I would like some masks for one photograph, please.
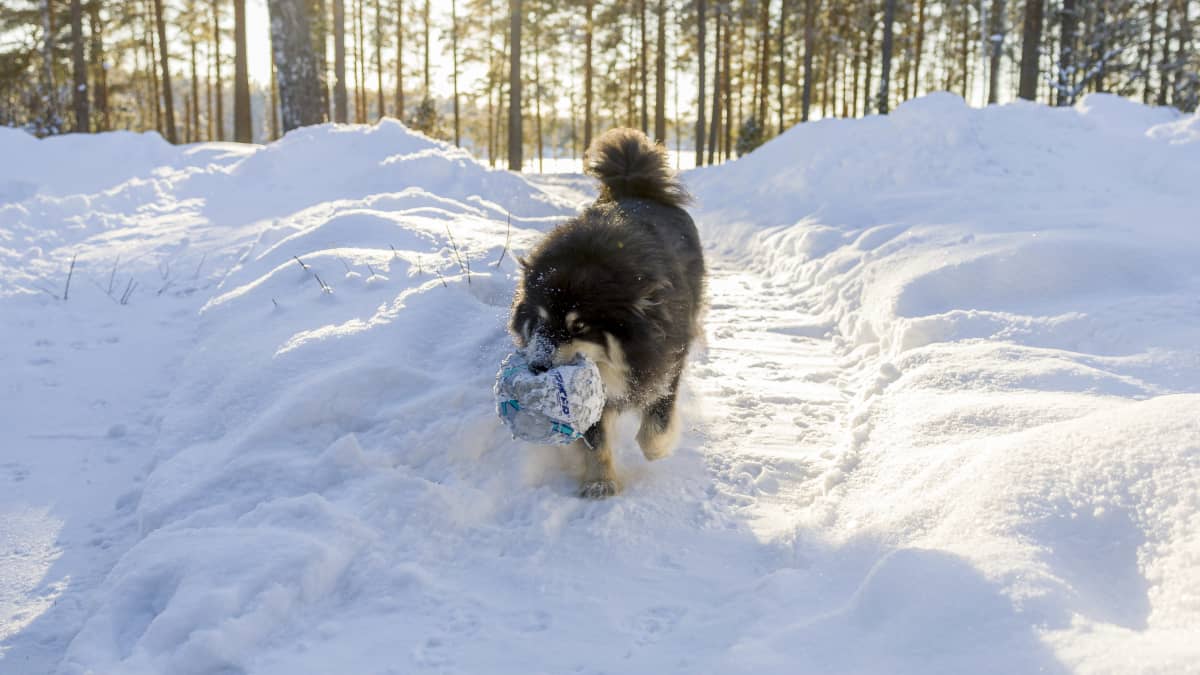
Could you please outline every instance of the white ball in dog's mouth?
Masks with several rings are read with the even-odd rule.
[[[514,352],[505,358],[497,375],[494,390],[498,414],[515,438],[538,444],[566,444],[582,437],[585,431],[599,421],[604,407],[606,395],[598,368],[594,362],[580,354],[571,362],[540,373],[530,370],[528,362],[520,352]]]

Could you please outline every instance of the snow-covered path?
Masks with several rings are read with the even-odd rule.
[[[805,303],[786,287],[778,288],[753,271],[740,267],[737,262],[716,258],[710,250],[709,312],[705,320],[707,337],[686,380],[698,398],[688,411],[704,429],[701,451],[723,490],[738,497],[760,536],[769,537],[795,527],[797,513],[810,506],[824,491],[828,465],[837,457],[849,405],[848,376],[842,372],[830,335],[831,327],[806,311]]]

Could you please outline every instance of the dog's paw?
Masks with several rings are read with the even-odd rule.
[[[678,417],[673,415],[664,429],[652,418],[644,419],[637,435],[637,441],[647,461],[655,461],[669,456],[677,446],[680,436]]]
[[[618,491],[616,482],[612,480],[597,480],[583,483],[579,491],[579,495],[581,498],[597,500],[604,499],[615,496]]]

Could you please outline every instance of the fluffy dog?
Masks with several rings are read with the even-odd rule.
[[[601,182],[599,197],[579,215],[553,229],[521,263],[525,272],[511,312],[510,329],[536,371],[570,361],[580,352],[597,363],[609,397],[601,419],[574,445],[584,454],[586,470],[579,495],[599,500],[616,494],[619,488],[612,457],[613,426],[621,410],[634,409],[642,414],[638,442],[647,460],[659,459],[671,451],[678,438],[679,424],[675,409],[678,386],[692,339],[697,335],[706,272],[696,224],[682,207],[690,198],[670,168],[666,152],[635,129],[612,129],[594,140],[585,156],[586,171]]]

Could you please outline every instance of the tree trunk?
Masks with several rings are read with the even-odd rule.
[[[330,96],[328,78],[328,57],[327,53],[328,17],[325,0],[309,0],[310,22],[312,33],[312,41],[318,74],[321,100],[322,117],[323,121],[331,120],[330,109]]]
[[[920,95],[920,84],[921,64],[924,45],[925,29],[925,16],[926,0],[919,0],[915,44],[915,56],[913,70],[913,96]]]
[[[156,42],[154,35],[155,29],[153,22],[153,6],[150,0],[147,0],[145,7],[146,12],[144,41],[147,59],[147,70],[149,74],[149,83],[148,92],[150,103],[153,107],[154,127],[160,134],[165,134],[162,121],[163,117],[161,105],[161,91],[158,76],[158,62]]]
[[[1005,31],[1005,0],[992,0],[991,28],[989,37],[991,50],[989,72],[989,83],[988,104],[998,103],[999,76]]]
[[[1153,0],[1149,8],[1149,38],[1146,44],[1144,57],[1142,97],[1143,104],[1149,104],[1151,99],[1151,73],[1154,69],[1154,60],[1153,53],[1156,42],[1157,20],[1158,16],[1159,0]]]
[[[697,0],[698,24],[698,46],[697,50],[698,68],[698,111],[695,134],[696,166],[702,166],[704,158],[705,125],[705,71],[706,49],[705,39],[706,23],[706,0]]]
[[[278,84],[277,69],[273,56],[270,66],[269,100],[268,109],[268,141],[274,141],[280,138],[278,107]]]
[[[97,1],[90,4],[89,9],[89,20],[91,37],[90,58],[93,84],[91,92],[93,96],[93,105],[95,117],[94,121],[97,131],[108,131],[111,127],[108,105],[107,71],[104,64],[103,26],[100,16],[100,7],[101,3]]]
[[[386,114],[384,91],[384,76],[382,55],[383,21],[382,4],[381,0],[376,0],[375,5],[375,37],[376,41],[375,50],[375,55],[377,82],[377,118],[382,119]]]
[[[523,143],[521,105],[522,84],[521,79],[521,46],[522,0],[510,0],[510,22],[511,46],[509,87],[510,91],[508,137],[508,154],[509,170],[521,172],[523,163]]]
[[[1057,85],[1058,90],[1057,95],[1056,106],[1068,106],[1074,103],[1073,87],[1074,49],[1076,33],[1077,17],[1075,0],[1064,0],[1060,14],[1061,29],[1060,48],[1060,60],[1058,68]]]
[[[757,119],[765,137],[768,126],[768,105],[770,86],[769,76],[770,46],[771,40],[769,20],[770,16],[770,0],[761,0],[760,23],[759,35],[762,45],[759,82],[760,81]]]
[[[199,91],[198,72],[197,43],[194,33],[190,37],[191,67],[191,112],[192,116],[190,125],[192,130],[191,138],[192,142],[199,142]]]
[[[533,96],[535,111],[535,139],[539,173],[544,172],[544,148],[541,104],[543,95],[542,84],[540,77],[540,44],[542,15],[535,13],[539,8],[536,2],[534,8],[535,14],[531,21],[533,29],[533,49],[534,63]]]
[[[1173,13],[1175,2],[1168,0],[1164,28],[1162,54],[1159,70],[1160,76],[1160,85],[1156,105],[1164,106],[1168,103],[1169,77],[1168,69],[1170,62],[1170,43],[1172,35],[1172,25]]]
[[[283,134],[299,127],[322,123],[320,87],[316,61],[311,44],[311,32],[304,0],[268,0],[268,9],[271,17],[272,47],[277,73],[282,128]]]
[[[634,49],[636,42],[634,35],[636,20],[629,22],[628,44],[630,45],[629,54],[630,61],[626,72],[628,76],[626,101],[627,105],[627,119],[624,125],[631,128],[638,127],[638,99],[637,92],[638,70],[638,61],[636,49]]]
[[[396,7],[396,37],[397,41],[396,54],[396,79],[395,108],[397,118],[403,120],[405,116],[404,75],[404,52],[403,47],[404,41],[403,12],[404,4],[403,0],[397,0]]]
[[[963,0],[962,5],[962,42],[960,54],[961,88],[960,92],[965,102],[969,99],[969,87],[971,46],[974,42],[970,18],[970,0]]]
[[[215,92],[215,113],[214,128],[216,141],[225,141],[224,112],[224,96],[221,54],[221,47],[222,39],[220,25],[219,0],[212,0],[211,6],[212,12],[212,28],[214,52],[213,63],[216,81]]]
[[[657,34],[655,76],[655,122],[654,139],[659,143],[665,143],[666,139],[666,78],[666,0],[659,0],[657,12]]]
[[[452,40],[452,64],[453,70],[452,75],[454,134],[454,140],[456,147],[461,145],[461,128],[458,83],[459,71],[458,36],[457,0],[451,0],[451,18],[452,24],[451,28]]]
[[[859,31],[854,31],[851,92],[851,116],[856,117],[860,115],[859,98],[859,89],[861,66],[861,39]]]
[[[1022,41],[1022,56],[1019,87],[1019,98],[1032,101],[1036,100],[1038,82],[1040,71],[1039,65],[1041,48],[1043,24],[1043,10],[1044,0],[1026,0]]]
[[[500,31],[502,35],[502,48],[499,53],[500,61],[500,67],[497,71],[497,95],[496,118],[495,124],[496,130],[497,157],[506,155],[507,126],[504,122],[509,109],[504,103],[506,93],[504,87],[507,80],[503,72],[503,64],[509,53],[511,32],[507,28]],[[500,133],[503,128],[505,133]],[[501,17],[505,16],[501,11]]]
[[[154,0],[155,18],[161,65],[161,76],[165,114],[165,118],[167,140],[174,145],[179,141],[176,131],[172,86],[170,77],[169,56],[166,40],[166,28],[163,13],[163,0]]]
[[[896,0],[885,0],[885,9],[883,42],[881,48],[881,75],[877,106],[880,113],[886,115],[889,111],[889,82],[891,67],[893,40],[893,29],[896,6]]]
[[[593,22],[594,0],[585,0],[585,32],[584,109],[583,146],[585,151],[590,146],[592,138],[593,124],[592,116],[594,99],[593,84],[593,38],[594,26]]]
[[[724,63],[722,70],[723,74],[723,85],[722,96],[725,108],[724,123],[724,134],[723,151],[725,160],[729,160],[732,152],[732,130],[734,123],[732,112],[732,78],[731,73],[732,27],[727,21],[724,37],[724,45],[723,49]]]
[[[1184,78],[1189,75],[1185,72],[1185,65],[1181,63],[1174,73],[1172,89],[1173,89],[1172,104],[1178,109],[1185,112],[1193,112],[1195,108],[1195,82],[1191,85],[1192,93],[1186,92]],[[1178,54],[1183,55],[1193,54],[1192,47],[1192,27],[1189,15],[1189,0],[1180,0],[1178,9],[1181,14],[1178,21],[1177,38]],[[1193,102],[1184,102],[1190,96]],[[1189,76],[1195,77],[1194,71]]]
[[[53,22],[53,13],[50,0],[43,0],[41,4],[42,24],[43,31],[42,78],[40,95],[44,102],[44,108],[41,135],[56,134],[62,131],[62,122],[58,105],[58,95],[54,77],[54,50],[55,32]]]
[[[425,98],[432,98],[431,83],[431,62],[430,51],[431,37],[430,0],[426,0],[424,7],[423,19],[424,23],[424,94]]]
[[[234,0],[235,46],[234,120],[234,137],[236,142],[251,143],[253,137],[251,115],[249,83],[245,10],[245,0]]]
[[[214,124],[215,119],[215,104],[213,96],[213,63],[212,59],[206,59],[205,68],[206,68],[205,79],[206,125],[206,138],[211,141],[216,139]]]
[[[778,51],[779,55],[778,74],[778,134],[782,134],[785,126],[785,101],[786,35],[786,11],[789,0],[781,0],[780,4],[778,36]]]
[[[814,26],[817,0],[805,0],[804,54],[804,79],[802,96],[801,122],[809,121],[812,96],[813,68],[812,57],[814,44]]]
[[[501,102],[496,99],[496,91],[498,87],[498,74],[495,61],[494,38],[496,27],[495,14],[492,0],[488,0],[487,11],[488,34],[487,45],[488,68],[487,73],[487,102],[488,107],[487,134],[488,159],[490,167],[495,167],[497,158],[498,134],[497,124],[498,112]]]
[[[73,87],[72,92],[75,121],[75,132],[86,133],[90,132],[89,93],[88,88],[87,65],[85,59],[83,27],[82,17],[83,13],[81,0],[71,0],[70,11],[72,34]]]
[[[353,32],[354,38],[353,61],[355,100],[355,122],[361,124],[366,123],[366,82],[365,61],[366,57],[363,18],[363,0],[353,0]]]
[[[640,39],[639,45],[640,51],[639,68],[640,72],[641,100],[641,129],[644,134],[649,134],[648,83],[648,59],[646,38],[647,16],[646,8],[647,0],[638,0]]]
[[[821,83],[821,108],[823,117],[831,117],[830,106],[831,101],[829,81],[830,79],[830,65],[832,58],[832,47],[833,43],[832,36],[827,35],[823,43],[823,53],[821,61],[822,74],[820,79]]]
[[[715,12],[715,17],[716,30],[714,42],[714,54],[712,102],[712,116],[708,140],[707,163],[711,165],[715,160],[721,121],[721,89],[722,21],[725,12],[718,7]]]
[[[344,0],[333,0],[334,65],[334,90],[333,94],[334,106],[334,121],[343,124],[348,122],[348,95],[346,79],[345,18],[345,7]]]
[[[866,24],[867,43],[865,48],[867,49],[864,77],[863,106],[865,115],[870,115],[873,98],[871,91],[872,87],[872,74],[874,62],[874,39],[875,27],[874,0],[868,0],[867,4],[868,20]]]

